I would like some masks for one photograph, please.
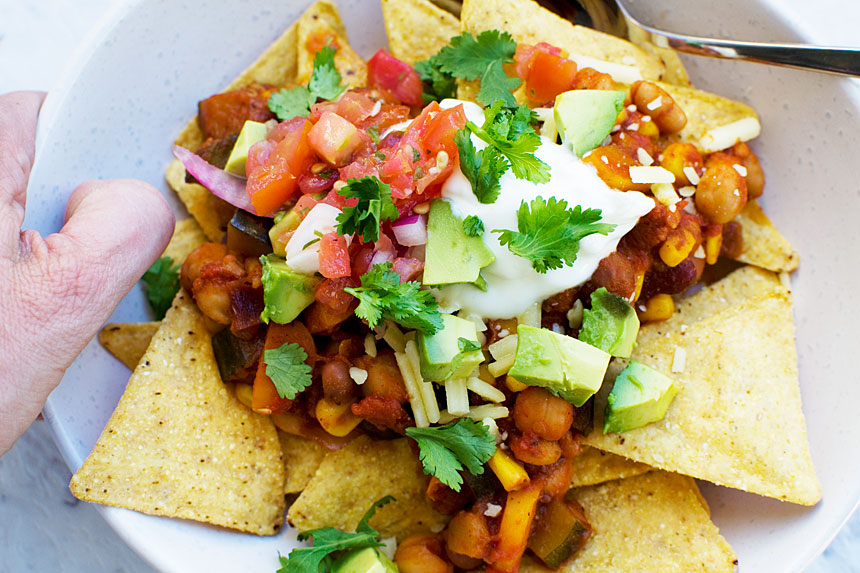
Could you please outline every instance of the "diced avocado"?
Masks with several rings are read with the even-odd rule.
[[[610,132],[622,108],[626,92],[606,90],[571,90],[557,96],[554,108],[555,122],[562,139],[562,143],[570,148],[578,157],[600,145]]]
[[[456,283],[473,283],[479,280],[480,270],[494,261],[495,257],[481,237],[471,237],[465,234],[462,220],[453,214],[449,203],[442,200],[435,200],[431,205],[428,221],[428,235],[425,253],[425,264],[422,283],[426,285],[440,285]]]
[[[262,279],[264,294],[264,309],[261,314],[261,320],[267,324],[270,320],[280,324],[287,324],[294,320],[300,313],[314,301],[315,292],[322,279],[312,276],[296,273],[290,270],[283,258],[271,254],[260,258],[263,264]]]
[[[631,360],[628,366],[619,374],[609,395],[604,414],[604,433],[628,431],[662,419],[678,390],[670,378],[643,364]]]
[[[269,237],[274,254],[282,257],[286,257],[286,242],[281,240],[281,236],[288,231],[294,231],[300,224],[302,219],[295,209],[291,209],[283,214],[280,219],[276,218],[275,223],[269,231]]]
[[[477,339],[477,330],[474,322],[447,314],[442,314],[443,328],[434,334],[429,335],[419,331],[416,337],[420,358],[420,366],[422,377],[432,381],[442,381],[452,378],[461,378],[467,376],[483,361],[484,357]]]
[[[374,547],[368,547],[363,549],[350,551],[333,562],[331,569],[331,573],[397,573],[399,568],[386,556]]]
[[[252,145],[261,141],[266,137],[268,129],[265,124],[248,120],[245,123],[228,158],[225,168],[228,172],[242,177],[246,177],[246,162],[249,150]]]
[[[640,325],[638,317],[634,309],[625,298],[611,293],[602,286],[591,294],[591,309],[584,310],[582,327],[579,334],[579,340],[601,349],[616,357],[630,358]]]
[[[571,337],[544,329],[519,324],[517,331],[518,339],[515,360],[508,374],[523,384],[544,387],[552,393],[580,408],[600,387],[611,356],[608,353]]]

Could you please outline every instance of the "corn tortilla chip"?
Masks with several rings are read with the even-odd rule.
[[[776,272],[789,272],[795,270],[799,264],[799,256],[790,243],[777,229],[762,210],[760,204],[755,200],[751,200],[735,220],[741,225],[743,236],[743,250],[737,260]]]
[[[574,459],[574,470],[571,487],[579,487],[599,484],[609,481],[643,474],[653,469],[647,465],[629,460],[621,456],[586,446],[584,446],[582,453]]]
[[[706,572],[734,572],[737,567],[737,560],[732,550],[710,518],[694,480],[688,477],[664,472],[654,471],[643,475],[573,490],[569,494],[582,505],[594,530],[593,535],[573,559],[562,565],[559,570],[565,573],[654,571],[688,573],[699,571]],[[527,556],[519,570],[523,573],[550,571]]]
[[[388,441],[375,441],[363,435],[341,449],[327,455],[314,476],[289,510],[288,521],[301,532],[326,526],[352,531],[373,502],[390,494],[398,500],[379,509],[370,524],[385,537],[395,536],[400,540],[413,533],[440,530],[449,518],[433,510],[425,494],[428,482],[417,456],[405,438]]]
[[[687,124],[679,134],[680,140],[690,142],[701,148],[708,146],[704,142],[707,135],[717,129],[732,125],[742,120],[754,120],[758,125],[758,117],[755,111],[748,105],[726,98],[687,86],[658,82],[659,86],[667,92],[684,111],[687,117]],[[732,140],[726,147],[733,145],[737,140]],[[739,139],[746,141],[749,137],[739,137]]]
[[[335,65],[342,77],[342,84],[351,87],[362,87],[366,85],[367,77],[367,67],[365,62],[349,45],[345,28],[335,5],[327,1],[319,1],[309,7],[296,23],[297,29],[297,61],[296,84],[306,84],[312,75],[314,58],[318,50],[331,41],[337,49],[335,56]]]
[[[395,57],[410,64],[430,58],[449,42],[450,38],[460,33],[460,22],[454,15],[437,7],[428,0],[382,0],[381,4],[390,50]]]
[[[634,350],[633,357],[674,379],[680,390],[661,421],[623,433],[602,435],[602,420],[595,420],[595,430],[584,439],[584,443],[655,467],[688,475],[730,487],[804,505],[813,505],[820,500],[821,490],[811,461],[800,399],[790,292],[774,290],[768,294],[729,308],[689,325],[643,341]],[[598,419],[603,407],[597,407]]]
[[[99,334],[99,341],[105,349],[131,370],[135,369],[148,347],[152,338],[160,326],[160,322],[144,322],[140,323],[117,323],[107,324]]]
[[[642,79],[657,80],[662,77],[664,70],[662,62],[658,57],[648,54],[633,44],[622,39],[581,26],[577,26],[547,10],[531,0],[464,0],[461,15],[461,21],[464,29],[475,34],[485,30],[496,29],[510,32],[516,41],[532,44],[546,42],[567,51],[571,57],[582,56],[616,65],[638,68]]]
[[[138,367],[132,375],[125,392],[91,454],[71,479],[71,492],[80,499],[134,510],[148,514],[190,519],[261,535],[275,534],[282,525],[284,512],[284,466],[276,430],[270,419],[253,413],[239,403],[220,380],[204,319],[186,292],[180,291]]]
[[[302,492],[315,474],[329,450],[320,445],[314,441],[280,431],[278,433],[283,454],[286,475],[285,484],[285,494],[293,494]]]
[[[174,264],[181,265],[190,253],[197,249],[202,244],[207,241],[207,237],[195,219],[189,218],[176,222],[175,229],[171,239],[166,248],[163,255],[171,258]]]
[[[165,177],[170,187],[176,192],[188,211],[197,222],[208,239],[214,242],[220,242],[226,232],[226,228],[235,210],[231,205],[217,197],[204,187],[196,183],[186,183],[185,178],[185,169],[181,162],[175,159],[169,165],[166,171]]]

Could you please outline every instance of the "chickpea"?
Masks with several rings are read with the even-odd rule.
[[[588,67],[578,69],[574,78],[572,89],[596,89],[609,90],[613,89],[614,82],[609,74],[603,73]]]
[[[540,438],[535,434],[531,432],[526,433],[516,436],[509,441],[509,446],[516,458],[525,463],[533,465],[544,466],[550,465],[556,462],[561,456],[561,448],[558,442],[545,440]]]
[[[675,184],[680,187],[695,184],[688,176],[684,170],[689,167],[695,171],[696,175],[700,177],[704,170],[704,161],[701,155],[694,145],[690,143],[677,142],[671,144],[663,150],[660,162],[660,166],[673,173],[675,177]]]
[[[523,432],[532,432],[541,438],[552,441],[559,440],[570,428],[573,421],[573,406],[563,399],[553,395],[543,388],[535,387],[530,387],[517,394],[514,410],[514,420],[518,429]]]
[[[355,398],[357,386],[349,375],[349,364],[336,358],[327,362],[322,366],[321,375],[324,397],[335,404],[339,405],[353,402]]]
[[[190,254],[186,259],[181,268],[180,275],[180,279],[182,287],[191,292],[194,281],[198,278],[203,267],[209,263],[223,259],[229,253],[226,245],[219,243],[204,243]]]
[[[731,150],[735,157],[740,158],[747,171],[746,180],[747,181],[748,195],[750,199],[757,198],[762,194],[765,182],[765,176],[757,156],[752,151],[746,143],[738,142]]]
[[[454,566],[443,557],[445,551],[442,541],[434,535],[416,534],[408,537],[399,544],[394,557],[395,562],[401,573],[453,573]]]
[[[671,134],[679,132],[686,125],[687,119],[686,114],[667,92],[652,82],[646,81],[638,81],[631,87],[631,99],[641,113],[649,115],[663,134]]]
[[[695,196],[696,209],[712,223],[726,224],[736,217],[747,203],[748,194],[745,178],[738,173],[731,163],[720,161],[713,164],[706,170],[699,183]]]
[[[475,559],[483,559],[488,554],[492,537],[485,517],[472,511],[460,511],[450,521],[445,532],[446,549],[449,556],[453,553]]]

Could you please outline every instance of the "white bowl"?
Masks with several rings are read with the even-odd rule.
[[[823,549],[860,500],[860,425],[856,409],[860,406],[860,377],[851,363],[860,334],[858,253],[860,245],[853,221],[860,212],[856,152],[860,139],[860,103],[847,83],[823,75],[758,66],[688,59],[696,86],[751,103],[761,115],[763,131],[753,148],[760,154],[768,180],[764,198],[765,210],[801,252],[801,268],[793,276],[801,383],[813,459],[823,486],[823,501],[814,508],[805,508],[706,484],[702,486],[716,523],[738,554],[742,571],[800,571]],[[180,214],[184,210],[162,181],[173,138],[195,112],[196,101],[220,90],[296,18],[308,2],[278,2],[264,7],[250,0],[210,1],[139,0],[121,11],[78,58],[46,102],[40,123],[38,157],[31,179],[26,226],[48,234],[60,228],[66,198],[77,183],[87,178],[137,177],[162,187]],[[286,554],[296,539],[289,530],[274,538],[260,538],[179,520],[152,517],[120,509],[102,508],[103,515],[126,541],[157,568],[172,571],[271,571],[277,568],[277,552]],[[45,410],[69,467],[76,470],[94,445],[122,392],[129,373],[93,341],[68,371],[61,385],[50,397]],[[780,40],[802,39],[799,26],[780,19],[777,0],[731,1],[714,6],[705,1],[668,0],[641,8],[652,13],[652,21],[673,24],[693,33],[730,33],[738,37]],[[386,43],[378,2],[350,0],[339,3],[354,47],[366,57]],[[148,319],[142,292],[138,287],[120,304],[111,321],[136,321]]]

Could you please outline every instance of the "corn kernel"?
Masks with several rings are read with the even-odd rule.
[[[690,255],[696,245],[696,237],[692,232],[682,226],[673,231],[660,247],[659,254],[662,261],[669,267],[675,267]]]
[[[361,423],[362,418],[354,415],[351,411],[348,403],[338,405],[324,398],[317,403],[315,411],[315,415],[323,429],[331,435],[338,437],[343,437],[347,435]]]
[[[671,296],[667,294],[659,294],[654,296],[643,305],[637,305],[638,316],[641,322],[650,322],[663,321],[669,319],[675,312],[674,302]]]
[[[527,385],[520,382],[512,376],[506,374],[505,381],[505,385],[513,392],[519,392],[527,388]]]
[[[720,234],[706,238],[705,243],[706,262],[710,265],[716,264],[721,250],[723,239],[722,232]]]
[[[244,405],[250,408],[252,407],[252,399],[253,389],[252,385],[243,383],[235,383],[235,394],[238,400]]]
[[[642,121],[639,125],[638,131],[643,135],[650,138],[654,138],[659,136],[659,129],[654,121],[650,121],[646,122]]]
[[[497,449],[490,459],[488,463],[490,467],[496,475],[506,491],[512,491],[521,488],[529,483],[529,477],[523,466],[502,449]]]

